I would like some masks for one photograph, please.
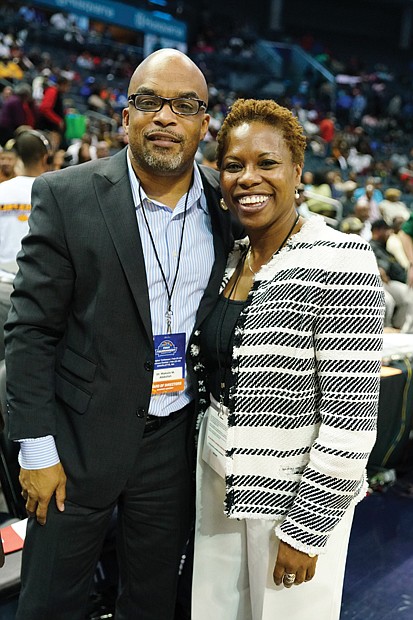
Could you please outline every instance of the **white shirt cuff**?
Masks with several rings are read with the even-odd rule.
[[[19,440],[20,446],[20,450],[18,460],[21,467],[28,470],[35,470],[53,466],[59,463],[60,461],[56,447],[54,436],[50,435],[43,437]]]

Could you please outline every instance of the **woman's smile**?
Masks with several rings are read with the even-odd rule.
[[[239,209],[247,213],[251,213],[259,211],[264,208],[265,208],[271,196],[268,194],[255,194],[251,195],[247,195],[238,197],[233,199],[238,201]]]

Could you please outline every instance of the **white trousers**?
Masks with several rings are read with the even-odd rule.
[[[224,480],[208,465],[202,460],[202,447],[204,439],[207,413],[201,425],[198,450],[195,547],[193,583],[192,620],[338,620],[339,616],[348,543],[354,510],[350,509],[330,537],[327,553],[319,556],[315,576],[311,581],[288,589],[274,584],[272,575],[278,550],[278,540],[274,533],[275,521],[254,519],[229,519],[222,513],[225,490]]]

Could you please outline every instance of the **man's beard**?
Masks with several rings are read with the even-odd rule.
[[[147,170],[157,173],[166,174],[180,172],[184,166],[184,155],[183,151],[172,155],[168,150],[160,148],[153,148],[151,149],[143,147],[137,153],[136,150],[131,152],[138,165]]]
[[[183,153],[181,152],[171,156],[170,154],[159,151],[160,152],[150,152],[146,150],[141,154],[147,166],[153,170],[157,172],[165,172],[163,173],[179,171],[182,165],[183,159]]]

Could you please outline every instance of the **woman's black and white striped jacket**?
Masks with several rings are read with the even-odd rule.
[[[270,260],[257,275],[246,306],[236,326],[232,369],[237,381],[230,394],[229,428],[227,441],[225,514],[232,518],[284,519],[275,531],[280,539],[305,552],[322,553],[331,532],[348,508],[364,496],[366,488],[365,465],[375,441],[384,308],[384,296],[375,258],[368,243],[358,236],[344,234],[327,227],[321,217],[317,216],[307,221],[281,252]],[[199,380],[201,409],[208,406],[198,330],[190,348]],[[237,243],[229,258],[223,287],[231,276],[248,242],[244,240]]]

